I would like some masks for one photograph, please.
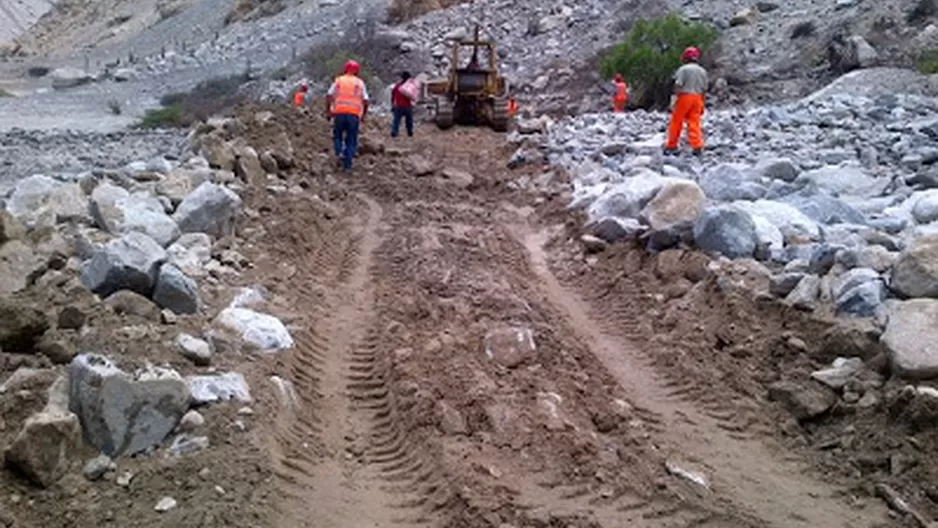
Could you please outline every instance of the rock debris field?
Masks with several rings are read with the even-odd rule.
[[[179,133],[137,131],[104,135],[17,131],[2,139],[7,174],[0,223],[0,441],[6,466],[0,484],[0,526],[334,526],[599,527],[929,526],[938,513],[935,467],[938,353],[934,348],[938,300],[938,177],[938,102],[921,95],[838,92],[789,104],[707,112],[708,153],[702,158],[661,156],[666,115],[640,112],[522,120],[507,137],[483,129],[419,127],[415,138],[390,139],[383,116],[366,125],[354,173],[341,176],[333,165],[328,124],[320,115],[278,105],[253,105]]]

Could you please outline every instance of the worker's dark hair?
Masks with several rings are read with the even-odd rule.
[[[405,81],[411,78],[411,74],[407,71],[403,71],[401,74],[401,79]]]

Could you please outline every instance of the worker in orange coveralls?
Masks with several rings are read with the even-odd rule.
[[[628,86],[623,77],[622,74],[617,73],[614,78],[615,94],[613,98],[613,102],[614,112],[624,112],[628,101]]]
[[[308,83],[304,81],[301,85],[298,90],[294,95],[293,103],[295,107],[304,107],[309,88]]]
[[[518,109],[518,105],[516,100],[514,97],[510,97],[508,103],[508,114],[510,118],[514,119],[517,115]]]
[[[675,85],[672,100],[672,113],[667,142],[665,148],[665,154],[672,154],[676,153],[684,125],[686,122],[688,134],[688,140],[695,156],[699,156],[703,153],[704,141],[701,119],[705,111],[705,95],[708,85],[708,75],[705,69],[698,64],[701,54],[700,50],[695,47],[688,47],[682,54],[681,59],[684,64],[676,71],[674,81]]]

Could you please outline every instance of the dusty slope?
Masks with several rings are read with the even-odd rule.
[[[0,4],[0,44],[4,44],[14,40],[28,30],[47,12],[56,4],[56,0],[9,0]]]

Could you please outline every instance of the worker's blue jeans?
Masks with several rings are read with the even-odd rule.
[[[400,124],[402,119],[405,120],[406,128],[408,136],[413,136],[413,107],[398,107],[393,109],[393,115],[391,136],[396,138],[399,134]]]
[[[336,156],[342,158],[343,168],[347,171],[351,169],[353,159],[357,152],[360,123],[358,116],[349,114],[340,114],[334,116],[333,128]]]

